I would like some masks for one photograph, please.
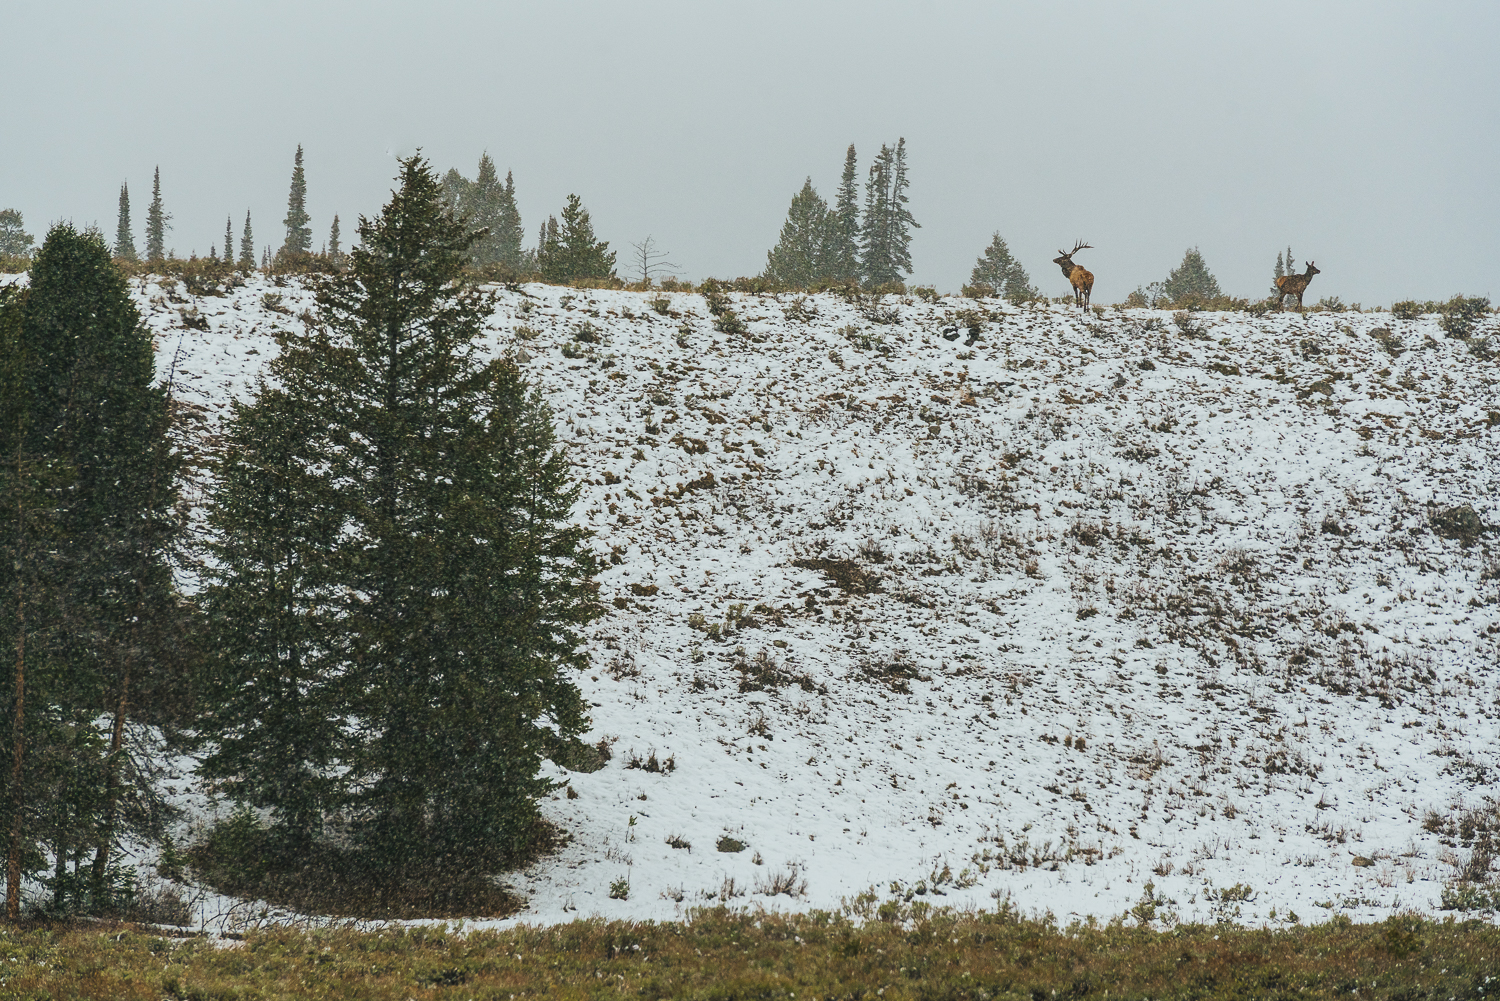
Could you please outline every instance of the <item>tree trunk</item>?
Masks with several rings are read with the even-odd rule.
[[[21,550],[24,543],[24,505],[18,496],[17,509],[18,552],[17,562],[21,569],[17,576],[17,602],[16,613],[17,629],[14,680],[13,759],[11,779],[11,818],[7,864],[6,918],[13,923],[19,920],[22,820],[24,805],[23,779],[24,741],[25,642],[26,638],[24,556]]]
[[[116,803],[119,787],[119,760],[123,751],[123,733],[131,673],[127,662],[121,681],[120,695],[115,709],[109,754],[106,759],[106,774],[105,813],[92,867],[91,879],[92,897],[96,907],[104,899],[105,881],[108,857],[113,840],[116,815]]]

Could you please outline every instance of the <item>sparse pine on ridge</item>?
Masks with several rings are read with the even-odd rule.
[[[128,187],[128,182],[122,184],[119,198],[117,224],[113,253],[115,257],[130,261],[137,261],[137,253],[132,233],[131,214]]]
[[[578,195],[569,194],[560,225],[555,217],[550,217],[543,227],[536,253],[538,269],[545,281],[563,283],[581,280],[614,278],[616,253],[608,250],[608,242],[596,239],[588,210],[584,208]]]
[[[768,254],[764,276],[778,284],[800,287],[809,287],[836,276],[835,247],[837,217],[830,212],[826,203],[816,192],[809,177],[792,201],[777,244]]]
[[[312,254],[312,235],[309,215],[306,210],[307,189],[303,161],[303,149],[299,143],[296,151],[289,193],[287,214],[284,220],[285,230],[285,239],[278,257],[294,258]]]
[[[859,192],[855,146],[851,143],[848,147],[830,224],[831,228],[826,267],[829,276],[835,280],[856,280],[859,274]]]
[[[1191,301],[1200,302],[1219,298],[1223,294],[1217,281],[1210,271],[1198,247],[1186,249],[1182,262],[1162,282],[1162,292],[1168,301],[1179,304],[1186,304]]]
[[[239,247],[238,267],[244,270],[253,270],[256,264],[255,257],[255,248],[251,220],[251,212],[247,210],[242,234]]]
[[[913,271],[910,251],[911,229],[920,227],[907,207],[908,199],[904,138],[900,138],[894,148],[883,144],[870,168],[866,188],[864,213],[861,225],[861,278],[866,285],[876,286],[901,281]]]
[[[148,208],[146,228],[146,259],[151,262],[160,262],[167,257],[165,238],[171,216],[164,210],[161,193],[159,165],[154,172],[153,179],[152,200]]]
[[[970,274],[970,285],[976,287],[989,287],[996,294],[1018,301],[1031,298],[1039,294],[1030,284],[1029,277],[1023,266],[1012,255],[1004,239],[996,230],[991,242],[977,260]]]

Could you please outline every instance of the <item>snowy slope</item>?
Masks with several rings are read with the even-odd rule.
[[[669,293],[666,316],[652,310],[652,294],[532,286],[495,292],[492,349],[513,353],[548,398],[585,491],[576,513],[614,562],[600,579],[611,612],[591,630],[592,671],[578,679],[614,759],[593,774],[555,773],[577,793],[545,804],[573,842],[512,882],[531,901],[522,921],[553,921],[579,915],[665,919],[708,901],[827,908],[868,889],[946,904],[990,906],[992,893],[1059,915],[1115,916],[1140,901],[1148,879],[1167,913],[1262,922],[1433,909],[1466,850],[1423,819],[1481,805],[1496,794],[1500,599],[1493,536],[1468,546],[1434,533],[1431,516],[1465,503],[1497,525],[1498,367],[1442,335],[1434,318],[1401,322],[1386,314],[1196,314],[1185,332],[1165,313],[910,299],[853,305],[833,296],[731,296],[749,334],[717,333],[701,295]],[[229,398],[244,394],[309,295],[259,278],[223,297],[191,298],[179,286],[134,285],[178,398],[199,415],[204,450]],[[940,336],[962,308],[992,311],[973,347]],[[793,560],[854,560],[853,590]],[[628,767],[653,753],[671,772]],[[749,846],[737,853],[715,850],[725,834]],[[774,876],[801,895],[768,895]]]

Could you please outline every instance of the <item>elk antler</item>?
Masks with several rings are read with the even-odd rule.
[[[1069,252],[1068,256],[1083,249],[1093,249],[1091,246],[1086,244],[1081,241],[1077,241],[1073,250]]]

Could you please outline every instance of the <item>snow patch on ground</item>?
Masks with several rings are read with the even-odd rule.
[[[560,437],[586,486],[575,513],[613,562],[599,580],[610,613],[590,631],[591,672],[577,678],[613,760],[593,774],[551,772],[565,783],[544,809],[573,839],[559,854],[510,879],[530,903],[517,920],[668,919],[709,903],[828,909],[866,890],[955,906],[991,906],[994,895],[1063,918],[1117,915],[1141,901],[1148,881],[1166,914],[1270,924],[1433,910],[1467,851],[1423,821],[1496,796],[1500,600],[1494,540],[1442,538],[1443,513],[1468,503],[1486,524],[1499,524],[1497,365],[1441,334],[1434,317],[1402,322],[1386,314],[1186,314],[940,300],[730,295],[747,333],[719,333],[700,294],[497,287],[485,350],[511,353],[554,408]],[[190,297],[180,285],[135,280],[132,287],[204,460],[231,398],[243,398],[312,297],[300,284],[256,277],[221,296]],[[265,919],[258,906],[202,895],[199,920],[225,926]],[[181,800],[197,820],[229,808],[193,789],[184,760]],[[654,754],[670,771],[628,767]]]

